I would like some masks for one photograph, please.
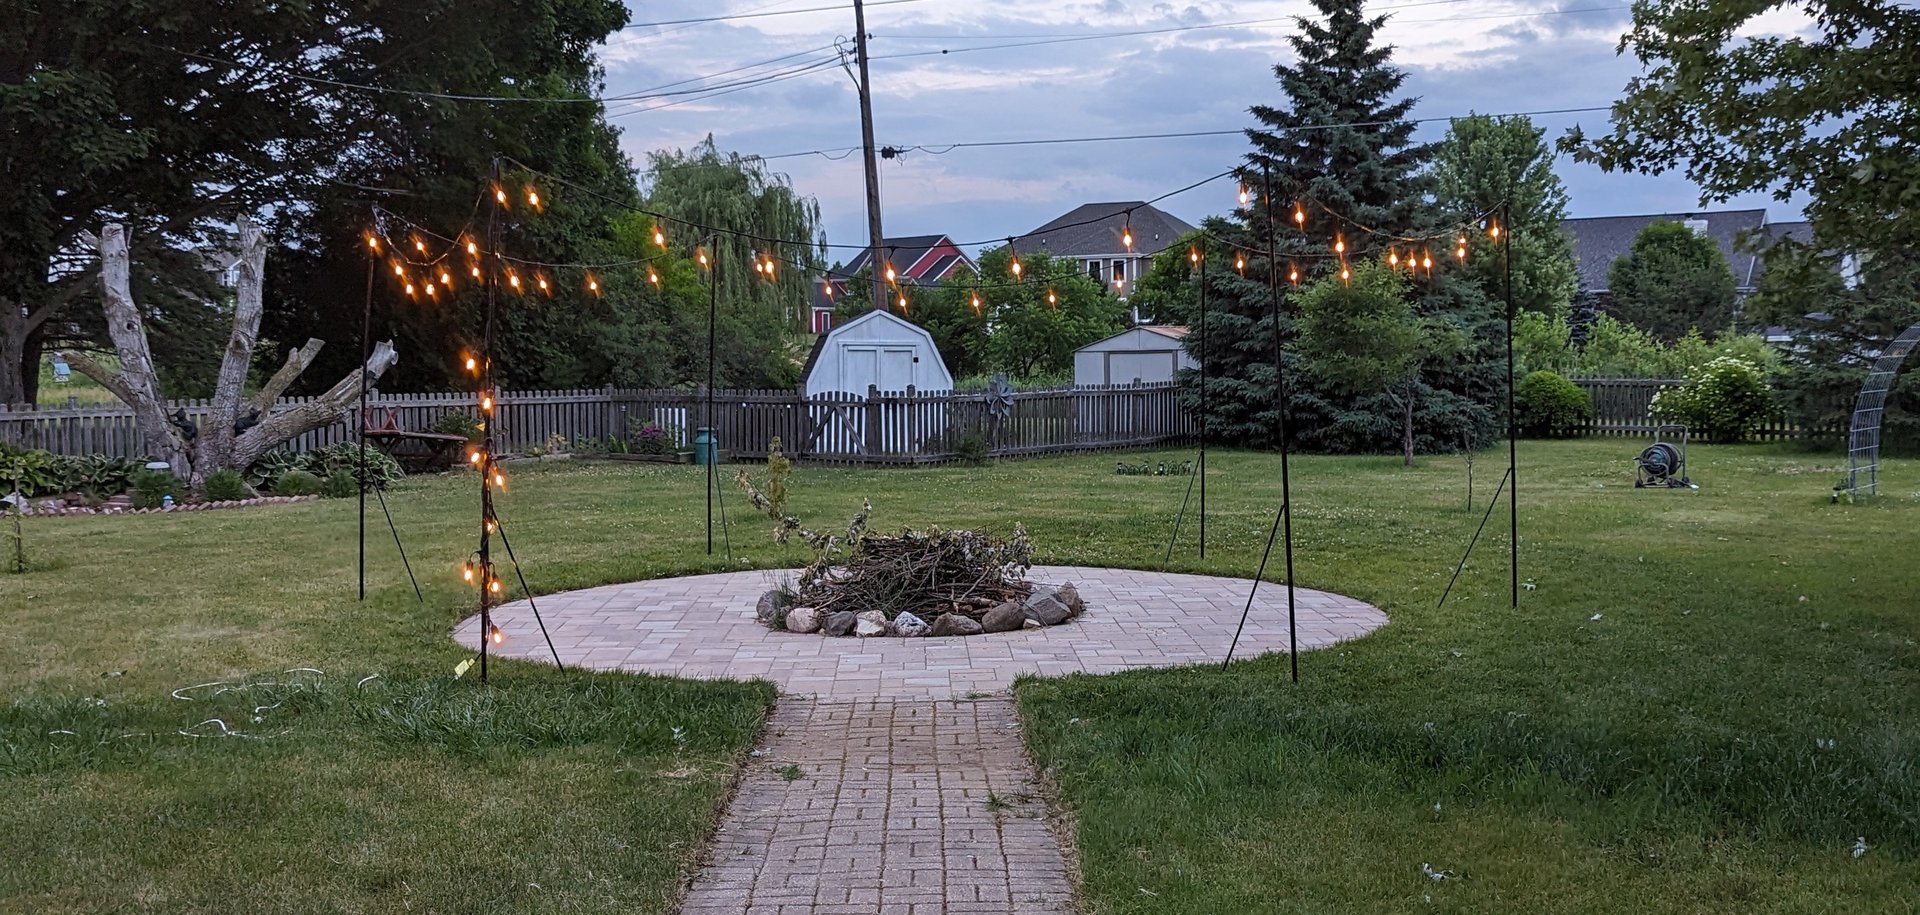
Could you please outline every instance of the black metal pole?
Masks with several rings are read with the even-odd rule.
[[[1283,541],[1287,587],[1290,675],[1292,682],[1299,681],[1294,553],[1291,531],[1291,509],[1289,461],[1290,449],[1290,432],[1286,416],[1288,401],[1283,364],[1277,265],[1277,248],[1270,174],[1269,168],[1263,164],[1263,181],[1266,198],[1265,214],[1269,246],[1269,282],[1274,338],[1275,382],[1281,450],[1281,472],[1283,496]]]
[[[361,340],[362,344],[360,408],[358,438],[359,449],[358,538],[358,599],[364,601],[366,594],[366,530],[367,450],[366,429],[368,421],[369,375],[367,364],[370,357],[370,319],[375,267],[372,251],[369,247]]]
[[[1510,554],[1511,606],[1517,608],[1519,594],[1517,496],[1517,420],[1515,412],[1515,382],[1514,337],[1515,308],[1510,244],[1512,231],[1509,201],[1502,203],[1502,244],[1505,276],[1504,289],[1506,299],[1507,397],[1508,441],[1509,445],[1508,490],[1510,514]]]
[[[705,402],[705,423],[708,439],[704,456],[707,469],[707,555],[712,556],[714,546],[713,525],[717,448],[717,430],[714,424],[714,387],[716,379],[717,276],[719,255],[716,235],[710,245],[713,249],[709,261],[710,294],[708,355],[707,362],[708,373]]]
[[[1204,244],[1200,244],[1199,268],[1200,358],[1199,363],[1200,393],[1199,494],[1199,558],[1204,561],[1206,554],[1206,524],[1207,514],[1206,465],[1209,425],[1207,380],[1207,307],[1208,303],[1206,273],[1207,253]]]

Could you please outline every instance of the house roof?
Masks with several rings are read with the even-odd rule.
[[[900,275],[914,279],[937,279],[945,274],[934,271],[941,265],[947,270],[964,255],[957,259],[946,256],[928,257],[944,245],[957,247],[947,235],[938,234],[887,238],[883,240],[886,258]],[[867,268],[871,252],[863,249],[841,269],[831,272],[834,277],[851,278]]]
[[[1186,326],[1158,325],[1140,325],[1139,329],[1162,335],[1177,340],[1182,339],[1190,333],[1190,328]]]
[[[1681,222],[1700,221],[1706,223],[1704,233],[1720,247],[1742,291],[1750,291],[1759,274],[1761,263],[1759,255],[1742,249],[1740,243],[1743,235],[1768,228],[1765,209],[1753,209],[1581,218],[1564,220],[1561,227],[1571,237],[1579,280],[1590,291],[1600,294],[1609,290],[1609,273],[1614,262],[1630,252],[1635,238],[1643,228],[1657,221]]]
[[[1158,352],[1163,350],[1146,350],[1143,346],[1167,346],[1165,342],[1156,342],[1139,335],[1164,338],[1164,340],[1179,341],[1189,334],[1189,328],[1184,326],[1150,325],[1136,325],[1120,332],[1082,346],[1076,352],[1118,351],[1111,345],[1131,336],[1135,339],[1133,350]]]
[[[1132,255],[1144,256],[1159,253],[1195,227],[1143,201],[1125,201],[1084,204],[1013,240],[1019,250],[1045,251],[1057,256],[1122,255],[1129,253],[1123,241],[1123,230],[1130,230],[1133,237]]]

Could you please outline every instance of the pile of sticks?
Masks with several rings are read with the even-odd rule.
[[[944,613],[956,613],[978,620],[987,610],[1007,600],[1023,600],[1032,590],[1024,575],[1032,563],[1032,546],[1023,527],[1017,526],[1013,537],[1001,538],[984,531],[931,529],[890,535],[865,534],[854,539],[845,556],[835,566],[803,581],[796,604],[818,608],[822,613],[879,610],[891,619],[906,610],[929,621]]]

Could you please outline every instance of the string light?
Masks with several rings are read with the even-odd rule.
[[[489,591],[496,594],[500,593],[502,589],[501,582],[496,578],[489,580]],[[494,628],[496,643],[504,638],[498,635],[498,628],[496,625]],[[487,525],[490,532],[493,528],[493,522],[490,520]]]
[[[1431,274],[1432,265],[1433,263],[1429,252],[1423,252],[1423,255],[1421,263],[1422,268]]]
[[[660,277],[650,266],[648,273],[648,279],[650,283],[657,287],[660,285]]]
[[[982,301],[976,288],[971,294],[971,306],[978,316],[982,311]]]
[[[541,201],[537,191],[529,187],[526,194],[529,205],[538,210],[541,205]]]
[[[765,275],[769,281],[775,279],[775,262],[770,256],[765,265]]]
[[[509,274],[509,284],[514,290],[519,291],[521,287],[521,281],[517,274],[510,271]]]
[[[1334,251],[1338,254],[1344,255],[1346,251],[1346,246],[1342,234],[1336,234],[1336,239],[1334,247]]]
[[[1298,285],[1300,280],[1300,276],[1297,264],[1290,266],[1289,274],[1289,280],[1294,285]]]
[[[466,244],[466,251],[469,256],[477,256],[478,251],[477,244],[470,240]]]
[[[1189,263],[1197,266],[1199,262],[1199,253],[1197,248],[1190,248],[1189,255]]]
[[[376,235],[370,233],[364,238],[369,249],[377,253],[380,249],[379,239]]]
[[[471,355],[465,358],[465,369],[469,372],[477,372],[477,359]]]
[[[898,295],[898,304],[903,314],[907,313],[909,306],[909,301],[904,291],[905,290],[901,290]]]
[[[395,275],[398,277],[404,276],[404,269],[397,261],[392,265]]]
[[[478,265],[474,265],[470,269],[472,277],[477,280],[481,278],[481,270]]]
[[[1123,226],[1122,242],[1126,250],[1131,253],[1133,246],[1133,237],[1130,231],[1130,217],[1127,224]]]
[[[538,275],[536,278],[538,288],[544,293],[551,296],[551,292],[548,281],[544,275]]]
[[[489,638],[494,645],[500,645],[504,643],[505,637],[504,633],[497,624],[493,624],[490,629]],[[498,583],[496,580],[493,590],[498,593]]]
[[[482,394],[481,405],[483,412],[492,412],[494,401],[490,394]]]
[[[436,285],[430,282],[425,285],[425,291],[428,296],[432,297],[436,295]]]
[[[1049,287],[1047,294],[1047,300],[1050,307],[1057,308],[1057,297],[1053,288]]]
[[[833,284],[829,281],[823,281],[822,288],[823,292],[827,299],[832,300],[835,294]]]
[[[1297,203],[1296,204],[1293,215],[1293,219],[1297,226],[1303,229],[1306,221],[1306,215],[1303,208]]]
[[[1490,221],[1488,231],[1490,238],[1498,240],[1501,233],[1501,228],[1497,221]]]
[[[497,523],[493,518],[488,518],[485,523],[485,530],[489,533],[497,532]]]
[[[476,465],[479,465],[482,459],[482,454],[477,450],[469,451],[469,463]]]
[[[1235,262],[1234,267],[1237,272],[1244,275],[1245,262],[1243,254],[1236,252]]]
[[[1463,234],[1458,237],[1456,244],[1456,256],[1460,261],[1465,262],[1467,255],[1467,243],[1466,236]]]
[[[503,208],[506,208],[508,204],[508,198],[505,190],[496,186],[494,195],[497,204]]]
[[[416,237],[413,241],[414,248],[420,253],[425,254],[427,249],[425,243]]]
[[[493,474],[492,478],[493,484],[496,489],[504,490],[504,475],[496,470]]]
[[[596,277],[591,273],[586,273],[586,283],[588,291],[596,297],[600,296],[600,286]]]
[[[697,258],[699,265],[704,268],[708,266],[709,260],[705,249],[698,250]]]
[[[1244,208],[1248,205],[1250,198],[1249,190],[1243,182],[1239,187],[1238,194],[1238,201],[1240,206]]]
[[[889,284],[897,285],[897,274],[892,264],[887,262],[885,272],[885,278]]]
[[[1351,278],[1351,272],[1349,267],[1343,263],[1340,275],[1341,280],[1345,283],[1349,282]]]
[[[1390,249],[1388,259],[1390,267],[1397,269],[1399,265],[1399,259],[1397,251]]]
[[[656,223],[652,236],[655,245],[663,249],[666,247],[666,238],[660,226]]]
[[[463,563],[462,570],[463,580],[469,583],[473,582],[475,577],[475,569],[469,561],[468,563]]]
[[[410,297],[414,296],[416,293],[415,285],[409,281],[405,286],[405,294]]]
[[[440,280],[442,285],[450,289],[451,287],[451,282],[450,273],[443,269],[440,274]]]

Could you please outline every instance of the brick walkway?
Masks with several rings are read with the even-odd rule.
[[[1073,912],[1071,882],[1028,767],[1010,699],[916,702],[783,700],[773,716],[764,753],[755,760],[712,846],[710,862],[692,885],[682,915],[845,915],[963,913],[1034,915]]]
[[[1034,567],[1029,576],[1037,582],[1075,584],[1089,609],[1071,623],[1047,629],[953,638],[835,638],[770,631],[753,620],[756,600],[781,580],[781,573],[741,572],[646,581],[561,593],[538,599],[555,647],[567,665],[705,678],[766,678],[782,691],[761,756],[754,758],[685,903],[683,915],[932,915],[936,913],[1072,913],[1072,883],[1033,780],[1007,688],[1019,674],[1098,673],[1219,661],[1226,653],[1252,583],[1242,579],[1081,567]],[[1301,650],[1324,647],[1378,629],[1387,617],[1371,605],[1330,593],[1298,589],[1297,634]],[[1262,585],[1236,656],[1246,658],[1289,648],[1284,586]],[[504,654],[544,661],[552,656],[525,601],[502,605],[494,617],[507,635]],[[480,644],[477,617],[457,626],[455,637],[470,648]]]
[[[778,583],[782,573],[742,572],[653,580],[560,593],[537,599],[558,652],[567,665],[705,678],[771,679],[787,694],[839,699],[894,698],[947,699],[1007,689],[1019,674],[1101,673],[1219,661],[1224,657],[1252,585],[1245,579],[1084,567],[1034,567],[1029,574],[1035,582],[1074,583],[1089,607],[1081,617],[1061,627],[954,638],[835,638],[770,631],[753,620],[757,597]],[[1386,615],[1368,604],[1339,595],[1302,588],[1297,591],[1298,641],[1303,652],[1362,635],[1386,623]],[[1285,586],[1263,584],[1236,653],[1238,659],[1288,649]],[[494,613],[508,640],[495,651],[544,662],[552,657],[524,600],[503,605]],[[478,617],[457,626],[455,637],[468,647],[478,648]]]

